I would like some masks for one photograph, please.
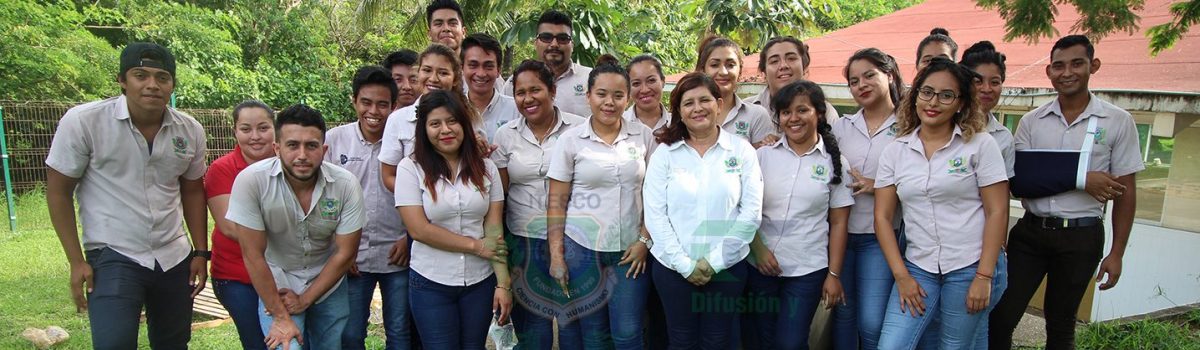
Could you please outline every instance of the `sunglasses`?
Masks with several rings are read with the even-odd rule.
[[[572,37],[570,34],[562,33],[556,35],[554,34],[544,32],[539,34],[536,38],[543,43],[547,43],[548,44],[556,40],[558,43],[563,44],[569,43],[572,41]]]

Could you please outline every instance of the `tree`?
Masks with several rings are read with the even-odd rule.
[[[1054,19],[1058,12],[1056,4],[1070,4],[1077,9],[1082,17],[1072,26],[1071,31],[1082,31],[1094,41],[1117,32],[1135,33],[1139,28],[1140,17],[1135,12],[1143,9],[1145,0],[976,0],[977,5],[983,8],[997,11],[1006,22],[1006,33],[1004,40],[1008,42],[1022,37],[1028,42],[1035,42],[1042,38],[1052,38],[1058,36],[1058,32],[1053,26]],[[1150,41],[1150,54],[1155,55],[1171,47],[1186,34],[1189,28],[1200,22],[1200,0],[1185,0],[1174,3],[1169,7],[1173,18],[1170,22],[1152,27],[1145,32]]]

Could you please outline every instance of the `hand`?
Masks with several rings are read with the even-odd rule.
[[[507,249],[505,241],[501,237],[499,234],[494,236],[486,237],[478,240],[477,247],[475,253],[476,256],[499,263],[507,263]]]
[[[551,248],[549,272],[551,277],[555,279],[568,299],[570,298],[569,287],[569,275],[564,255],[561,251],[556,251]]]
[[[507,289],[501,288],[496,288],[493,297],[493,316],[498,314],[497,325],[504,325],[508,323],[512,308],[512,303],[513,303],[511,294]]]
[[[757,246],[752,244],[752,256],[755,260],[755,266],[758,271],[765,276],[778,276],[783,272],[774,254],[764,245],[758,245],[759,248],[754,248]]]
[[[762,147],[772,145],[780,140],[780,136],[773,134],[768,134],[764,139],[757,143],[754,143],[752,146],[757,149]]]
[[[691,283],[696,286],[702,286],[706,284],[710,281],[710,277],[706,276],[702,268],[698,264],[693,270],[691,274],[687,277],[687,281]]]
[[[282,346],[284,350],[289,350],[291,339],[296,339],[298,343],[303,344],[303,336],[296,325],[288,315],[274,317],[270,328],[264,339],[268,349],[273,349]]]
[[[489,144],[487,139],[485,135],[481,131],[476,133],[476,142],[478,146],[480,152],[483,158],[489,158],[491,153],[496,150],[499,146]]]
[[[1085,191],[1095,199],[1100,202],[1105,202],[1109,200],[1114,199],[1119,196],[1126,190],[1125,186],[1116,181],[1117,177],[1105,172],[1093,171],[1088,171],[1086,179]]]
[[[844,291],[839,279],[830,275],[825,280],[822,290],[823,295],[822,299],[825,303],[826,310],[831,309],[838,305],[845,305],[846,301]]]
[[[900,296],[901,312],[908,312],[915,317],[919,315],[924,315],[925,310],[924,299],[927,295],[925,291],[920,286],[910,275],[905,277],[896,279],[896,283]]]
[[[715,275],[715,271],[710,264],[705,258],[701,258],[701,259],[697,261],[697,267],[702,269],[706,277],[710,278]]]
[[[93,271],[89,263],[84,262],[72,264],[70,270],[70,286],[72,297],[77,308],[77,312],[83,312],[88,310],[88,300],[86,294],[92,293],[95,287],[93,279]]]
[[[388,256],[389,264],[407,268],[409,260],[409,252],[408,237],[406,236],[397,241],[390,250]]]
[[[304,296],[296,294],[294,291],[285,288],[279,290],[280,297],[284,304],[289,314],[295,315],[303,313],[311,305],[311,301],[307,300]]]
[[[867,194],[874,194],[874,184],[876,180],[864,177],[857,169],[851,169],[850,174],[855,182],[845,185],[855,191],[852,195]]]
[[[348,274],[354,277],[359,277],[361,276],[357,263],[352,263],[349,269]]]
[[[1096,277],[1096,282],[1100,283],[1099,288],[1101,290],[1107,290],[1115,287],[1118,282],[1121,275],[1122,267],[1122,257],[1116,256],[1110,254],[1103,259],[1099,267],[1099,271]],[[1102,279],[1105,274],[1108,274],[1107,281]]]
[[[630,268],[627,271],[625,277],[631,279],[635,279],[645,271],[646,265],[646,258],[648,254],[648,249],[645,244],[639,241],[636,241],[628,247],[618,264],[621,265],[631,264]]]
[[[194,300],[199,294],[205,287],[208,275],[207,259],[200,257],[192,257],[190,264],[189,284],[193,290],[191,296]]]
[[[968,313],[973,314],[986,310],[990,303],[992,283],[991,279],[986,279],[976,276],[969,288],[966,301]]]

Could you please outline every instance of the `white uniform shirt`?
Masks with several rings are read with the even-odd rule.
[[[156,264],[166,271],[183,261],[191,252],[191,245],[184,232],[179,177],[190,180],[200,179],[205,173],[206,140],[203,128],[193,117],[168,107],[153,145],[148,145],[144,136],[132,123],[124,95],[73,107],[59,121],[45,164],[62,174],[79,180],[75,189],[82,231],[82,243],[85,250],[109,248],[129,258],[147,269],[154,269]]]
[[[721,126],[723,130],[754,143],[760,142],[769,135],[776,134],[776,129],[766,109],[758,105],[745,103],[735,95],[735,104],[723,122]]]
[[[812,149],[803,154],[796,154],[784,137],[775,144],[757,149],[758,160],[764,174],[772,174],[772,180],[764,183],[761,232],[765,244],[774,254],[783,272],[780,276],[791,277],[803,276],[828,267],[829,230],[828,215],[830,209],[846,207],[853,204],[852,191],[843,184],[851,179],[848,162],[844,158],[840,158],[842,172],[840,184],[831,184],[834,160],[826,150],[823,140],[819,141]]]
[[[886,146],[894,140],[898,132],[895,114],[888,116],[875,133],[870,134],[861,108],[856,114],[840,119],[832,125],[832,132],[837,139],[842,155],[849,161],[851,168],[860,172],[864,177],[878,181],[876,177],[881,154]],[[854,196],[855,204],[852,206],[848,224],[848,231],[853,234],[875,234],[874,223],[874,194],[863,193]],[[854,183],[854,178],[849,178],[846,183]]]
[[[503,188],[499,181],[499,174],[493,162],[485,159],[486,175],[483,189],[476,188],[473,184],[456,180],[453,184],[443,179],[436,182],[437,198],[435,202],[425,183],[425,172],[411,157],[402,159],[397,169],[395,206],[422,206],[426,216],[431,223],[456,234],[481,240],[485,235],[484,220],[492,202],[500,202],[504,200]],[[410,266],[412,270],[437,283],[449,286],[470,286],[482,281],[494,273],[489,261],[473,254],[443,251],[415,240],[410,256]]]
[[[492,153],[491,158],[499,169],[507,169],[509,184],[505,205],[507,226],[512,234],[523,237],[547,239],[545,215],[547,206],[548,182],[547,178],[552,153],[565,131],[586,123],[586,119],[573,114],[557,112],[557,122],[546,136],[545,141],[540,144],[527,125],[524,118],[513,120],[503,126],[497,133],[495,144],[498,148]]]
[[[352,173],[332,163],[321,162],[309,208],[303,208],[285,177],[280,159],[273,157],[250,165],[236,177],[231,192],[226,219],[247,228],[266,232],[267,243],[264,257],[278,288],[288,288],[299,294],[304,292],[318,276],[336,250],[334,235],[346,235],[359,231],[366,224],[365,206],[359,184]],[[323,300],[343,282],[340,278],[318,301]]]
[[[927,160],[923,143],[917,135],[919,128],[912,133],[898,138],[886,147],[880,159],[875,187],[880,188],[895,185],[903,215],[907,245],[905,257],[926,272],[944,274],[963,268],[979,261],[982,252],[985,221],[984,208],[979,188],[1008,180],[999,148],[992,137],[986,133],[976,133],[969,142],[964,139],[960,130],[956,125],[950,142],[936,151]]]
[[[383,135],[381,139],[381,148],[378,159],[381,163],[391,165],[397,165],[404,158],[410,156],[413,152],[413,140],[415,136],[416,120],[416,109],[419,104],[419,100],[413,104],[402,108],[392,112],[387,119]]]
[[[369,142],[363,137],[358,121],[331,129],[327,132],[325,143],[330,146],[325,155],[325,162],[336,164],[349,171],[356,177],[363,192],[367,221],[362,231],[356,262],[359,271],[374,273],[390,273],[404,270],[406,268],[389,263],[389,254],[394,244],[407,235],[398,212],[394,205],[394,194],[383,185],[379,160],[377,159],[381,149],[381,142]]]
[[[472,127],[478,132],[482,132],[486,134],[489,142],[494,142],[497,131],[504,124],[511,120],[518,119],[520,116],[515,103],[512,97],[504,95],[497,90],[493,90],[493,95],[487,107],[482,111],[476,111],[482,116],[482,125]]]
[[[992,136],[1000,148],[1005,163],[1007,176],[1011,179],[1014,175],[1015,156],[1014,137],[1012,133],[992,115],[988,118],[988,123],[986,127],[986,132]]]
[[[1089,170],[1106,172],[1119,177],[1139,172],[1145,168],[1139,148],[1139,137],[1132,116],[1126,111],[1103,100],[1092,94],[1089,104],[1077,119],[1069,125],[1065,121],[1057,99],[1026,114],[1021,120],[1015,136],[1015,150],[1050,149],[1080,150],[1086,133],[1088,118],[1098,117],[1098,134],[1091,152]],[[1023,207],[1038,216],[1067,218],[1102,217],[1105,203],[1098,202],[1084,190],[1074,190],[1056,195],[1035,199],[1022,199]]]
[[[655,125],[647,125],[643,123],[646,126],[651,129],[652,133],[658,131],[658,130],[668,126],[671,119],[671,116],[666,105],[661,106],[662,116]],[[625,110],[622,115],[625,120],[641,123],[641,119],[638,119],[635,110],[636,106],[631,106]]]
[[[588,85],[588,77],[592,71],[592,67],[587,67],[573,62],[566,72],[554,79],[555,87],[555,98],[554,105],[564,112],[586,117],[592,115],[586,96]],[[510,77],[502,90],[505,95],[512,97],[514,88],[512,77]]]
[[[762,212],[763,180],[756,152],[748,141],[723,130],[719,132],[717,143],[706,151],[703,157],[683,140],[660,148],[651,156],[644,187],[645,217],[647,228],[654,241],[651,253],[659,262],[686,277],[692,273],[698,260],[705,258],[716,272],[720,272],[744,259],[749,254],[749,244],[759,226]]]
[[[637,240],[642,226],[642,209],[641,194],[647,159],[657,145],[649,129],[640,123],[623,122],[618,135],[612,145],[607,144],[595,134],[589,119],[578,127],[568,130],[560,137],[551,157],[548,178],[572,184],[570,198],[567,206],[565,235],[587,249],[604,252],[621,252]]]
[[[758,105],[766,109],[770,120],[774,120],[775,116],[775,111],[771,104],[771,97],[769,89],[764,89],[759,93],[744,100],[745,103]],[[827,122],[831,125],[837,120],[841,118],[841,116],[836,109],[830,102],[826,101],[825,104],[826,110],[825,117]]]

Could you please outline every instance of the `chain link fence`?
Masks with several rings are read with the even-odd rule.
[[[8,144],[13,190],[17,192],[29,191],[44,183],[46,175],[45,160],[59,120],[70,108],[82,103],[63,102],[21,101],[0,100],[0,105],[3,109],[3,122]],[[179,109],[193,117],[204,126],[207,137],[207,159],[209,163],[232,150],[236,142],[233,132],[232,120],[228,110],[202,109]],[[329,123],[331,127],[339,123]]]

